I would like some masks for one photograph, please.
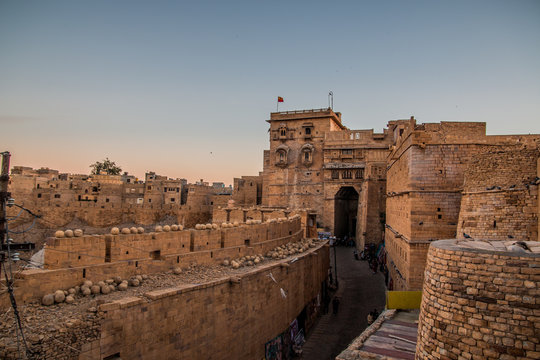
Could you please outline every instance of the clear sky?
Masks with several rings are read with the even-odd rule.
[[[229,184],[234,176],[255,175],[262,170],[262,151],[268,147],[267,118],[276,108],[277,95],[285,98],[280,110],[308,109],[328,107],[327,91],[334,92],[334,109],[343,113],[343,123],[351,129],[373,128],[379,132],[389,120],[416,117],[418,122],[461,121],[486,121],[489,134],[540,133],[540,0],[318,1],[119,1],[17,1],[0,0],[0,150],[12,151],[12,165],[45,166],[72,173],[89,173],[91,163],[109,157],[125,170],[142,178],[145,171],[191,180],[222,181]]]

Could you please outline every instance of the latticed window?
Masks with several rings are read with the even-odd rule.
[[[357,169],[355,172],[355,178],[358,179],[362,179],[363,177],[364,169]]]
[[[349,170],[344,170],[342,175],[342,179],[352,179],[352,172]]]
[[[332,170],[331,174],[331,178],[334,179],[339,179],[339,171],[336,170]]]

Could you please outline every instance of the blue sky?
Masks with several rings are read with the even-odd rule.
[[[279,110],[326,108],[328,90],[334,93],[334,110],[342,112],[344,124],[353,129],[373,128],[379,132],[389,120],[415,116],[419,122],[458,121],[486,121],[489,134],[540,133],[540,1],[318,1],[85,1],[0,1],[0,150],[12,151],[12,165],[46,166],[68,172],[87,173],[92,162],[109,157],[131,173],[142,177],[146,170],[169,176],[231,183],[234,176],[253,175],[262,170],[262,150],[268,147],[267,120],[275,108],[277,95],[286,98]]]

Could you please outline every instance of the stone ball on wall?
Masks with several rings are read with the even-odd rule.
[[[66,229],[64,233],[65,237],[70,238],[72,238],[74,235],[73,231],[69,229],[67,231]]]
[[[171,231],[178,231],[178,225],[174,224],[170,226]]]
[[[82,229],[77,229],[75,230],[74,231],[74,236],[77,237],[82,237],[84,233]]]
[[[129,228],[122,228],[121,233],[126,235],[131,233],[131,232]]]
[[[238,222],[234,222],[233,225],[234,227],[238,227],[239,225],[239,223]]]
[[[47,294],[43,296],[42,301],[41,301],[43,305],[48,306],[53,305],[55,301],[54,296],[54,294]]]
[[[184,228],[184,226],[182,225],[178,225],[178,230],[182,231]]]
[[[118,290],[121,291],[126,291],[128,287],[128,283],[127,282],[123,282],[118,285]]]
[[[219,228],[218,224],[214,224],[216,223],[212,224],[212,229],[213,229],[215,230]]]
[[[207,230],[211,230],[212,228],[212,224],[209,223],[205,225],[205,227]]]
[[[171,227],[169,225],[165,225],[164,227],[163,225],[163,231],[165,232],[169,232],[171,231]]]
[[[221,227],[224,228],[228,228],[228,224],[224,222],[224,223],[221,224]]]
[[[162,226],[159,225],[155,227],[155,232],[162,232],[163,230]]]
[[[65,236],[65,235],[64,231],[60,230],[59,230],[55,232],[55,237],[58,238],[64,238]]]
[[[54,300],[57,304],[58,303],[64,302],[65,298],[65,295],[63,290],[57,290],[54,294]]]
[[[121,232],[120,231],[118,227],[113,227],[110,232],[113,235],[117,235]]]
[[[143,234],[145,231],[146,230],[142,227],[138,227],[137,229],[137,233],[139,234]]]
[[[136,227],[132,227],[131,226],[130,231],[132,234],[137,234],[138,232],[137,228]]]

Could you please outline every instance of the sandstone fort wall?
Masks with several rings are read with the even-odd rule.
[[[538,334],[540,323],[540,256],[536,254],[518,254],[506,251],[494,251],[466,248],[458,245],[455,240],[442,240],[431,244],[427,260],[419,326],[416,359],[469,359],[473,358],[492,359],[531,359],[540,357],[540,340]]]
[[[127,278],[139,274],[145,274],[169,271],[175,267],[185,268],[193,264],[200,265],[216,264],[228,259],[265,253],[274,248],[290,242],[298,241],[304,236],[300,217],[296,216],[286,220],[250,225],[243,224],[237,227],[206,230],[188,230],[144,234],[94,235],[71,238],[48,238],[44,256],[45,269],[34,269],[26,270],[17,275],[18,279],[15,290],[17,300],[23,303],[38,299],[58,289],[67,289],[81,284],[84,280],[99,281],[116,276]],[[6,292],[0,298],[0,308],[7,308],[10,303]]]
[[[321,287],[326,278],[329,261],[329,246],[323,246],[299,257],[296,261],[287,266],[268,265],[244,275],[234,283],[225,278],[205,284],[153,291],[146,294],[144,298],[128,298],[101,305],[99,309],[103,317],[99,339],[83,345],[79,359],[92,358],[104,358],[115,354],[122,358],[173,359],[259,359],[265,357],[265,343],[282,333],[310,302],[320,296]],[[271,273],[276,282],[271,279]]]

